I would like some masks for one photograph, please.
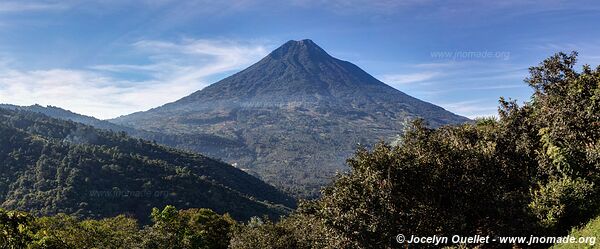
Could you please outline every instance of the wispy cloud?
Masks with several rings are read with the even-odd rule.
[[[186,39],[179,42],[174,42],[150,40],[139,41],[133,44],[134,48],[147,54],[152,63],[146,64],[123,64],[101,65],[91,66],[92,69],[108,72],[134,72],[147,74],[157,80],[164,82],[171,82],[174,84],[188,84],[191,82],[201,82],[203,78],[212,75],[239,69],[244,66],[246,66],[267,54],[267,49],[265,45],[261,44],[255,44],[243,43],[225,40],[200,40]]]
[[[409,84],[416,83],[424,82],[425,81],[430,80],[441,74],[438,72],[416,72],[418,73],[396,74],[386,74],[379,77],[384,82],[393,86]]]
[[[65,9],[69,6],[67,3],[58,1],[29,1],[25,0],[17,1],[8,1],[4,0],[0,2],[0,12],[13,12],[34,11],[57,10]]]
[[[423,18],[447,18],[449,19],[479,17],[487,17],[501,13],[505,17],[509,17],[549,11],[566,10],[593,10],[598,8],[593,7],[593,0],[588,0],[583,3],[564,0],[518,0],[496,1],[465,0],[455,1],[432,0],[291,0],[293,6],[311,8],[316,7],[326,9],[334,13],[341,14],[352,14],[363,13],[371,15],[395,15],[407,13]]]
[[[128,90],[119,87],[114,79],[90,72],[74,70],[62,69],[39,70],[33,71],[22,71],[9,69],[5,69],[0,72],[0,102],[23,105],[30,105],[36,103],[47,105],[54,105],[64,107],[85,114],[103,114],[110,110],[118,111],[118,109],[123,108],[119,95]]]
[[[527,76],[527,68],[512,61],[462,61],[428,62],[424,61],[420,63],[397,65],[392,68],[402,73],[394,73],[382,74],[379,78],[384,82],[410,95],[440,106],[452,112],[471,118],[496,115],[498,98],[502,96],[510,96],[521,98],[525,98],[529,90],[528,86],[522,83],[522,79]],[[517,97],[514,93],[520,93]],[[470,100],[475,97],[479,99]]]
[[[210,83],[208,77],[243,68],[266,54],[267,50],[263,44],[251,44],[222,40],[194,40],[188,39],[180,42],[154,41],[140,41],[133,44],[134,48],[147,55],[151,62],[147,64],[123,64],[91,66],[87,69],[74,70],[70,69],[24,70],[11,69],[9,65],[0,63],[0,102],[23,105],[39,104],[59,106],[80,113],[102,118],[110,118],[155,107],[176,100],[204,87]],[[120,77],[114,74],[132,74],[142,76],[143,80]]]
[[[479,100],[471,100],[455,102],[447,103],[443,103],[439,105],[452,112],[458,113],[472,119],[479,117],[489,116],[493,116],[497,115],[497,105],[489,105],[489,101],[481,99]]]
[[[560,52],[564,52],[579,51],[579,56],[578,58],[581,63],[594,64],[600,64],[600,45],[594,42],[552,42],[547,40],[539,39],[535,39],[524,42],[527,48],[540,51],[546,56],[550,56],[554,53]]]
[[[465,64],[466,62],[449,61],[446,61],[442,62],[422,63],[411,65],[413,68],[428,69],[452,68],[461,65]]]
[[[412,7],[426,5],[435,1],[431,0],[294,0],[290,2],[297,6],[306,7],[319,6],[324,7],[334,12],[341,13],[371,12],[381,13],[383,14],[387,13],[389,14]]]

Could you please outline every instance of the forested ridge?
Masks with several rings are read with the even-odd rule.
[[[196,154],[179,151],[150,142],[129,137],[124,133],[115,133],[68,121],[54,119],[38,113],[0,109],[0,159],[2,163],[0,183],[1,207],[11,209],[26,210],[38,215],[50,215],[65,212],[83,218],[101,218],[125,213],[146,221],[152,207],[173,204],[183,207],[206,207],[222,212],[228,212],[236,218],[245,219],[257,215],[269,215],[276,217],[295,205],[294,199],[242,171],[224,163]]]
[[[111,122],[80,114],[75,113],[55,106],[43,106],[39,105],[23,106],[4,104],[0,104],[0,108],[15,110],[29,111],[43,114],[53,118],[71,121],[88,125],[98,129],[108,130],[115,132],[124,132],[133,137],[155,142],[159,144],[183,150],[200,152],[204,155],[219,155],[219,151],[226,151],[230,155],[242,153],[248,153],[247,149],[242,148],[242,142],[211,134],[199,133],[180,135],[182,134],[169,134],[157,132],[153,132],[141,129],[116,124]],[[219,158],[211,156],[211,158]]]
[[[171,205],[151,210],[151,223],[143,227],[137,226],[135,221],[122,216],[101,220],[77,221],[63,215],[39,218],[17,211],[0,211],[0,241],[13,247],[54,248],[286,248],[438,248],[442,247],[471,248],[549,248],[552,244],[446,244],[442,245],[397,243],[397,234],[421,236],[481,235],[486,236],[564,236],[568,234],[596,234],[598,216],[600,212],[600,107],[600,67],[593,69],[585,64],[579,71],[575,66],[577,54],[559,53],[530,69],[530,75],[525,81],[535,91],[530,101],[519,105],[516,101],[501,99],[497,118],[483,118],[468,124],[430,128],[421,120],[416,120],[406,127],[402,137],[394,146],[380,142],[371,149],[359,149],[347,162],[352,171],[337,176],[332,184],[322,190],[321,198],[302,202],[294,212],[277,221],[264,217],[242,222],[232,220],[227,214],[221,215],[205,209],[177,209]],[[587,245],[570,245],[581,249]]]

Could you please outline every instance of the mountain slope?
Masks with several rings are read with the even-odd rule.
[[[267,214],[275,217],[286,212],[287,207],[295,207],[295,201],[273,187],[246,173],[228,165],[201,155],[182,152],[117,133],[95,129],[89,126],[51,118],[37,113],[4,109],[0,108],[0,208],[25,210],[44,215],[62,212],[85,217],[106,217],[124,213],[134,214],[138,219],[145,220],[152,207],[159,207],[169,204],[183,208],[206,207],[221,212],[228,212],[240,219]]]
[[[98,129],[109,130],[115,132],[125,132],[129,135],[134,137],[157,142],[157,143],[186,150],[199,152],[204,154],[219,155],[217,150],[227,149],[231,151],[241,151],[237,153],[249,153],[247,149],[243,148],[243,144],[233,140],[211,134],[195,133],[197,134],[187,134],[183,137],[176,134],[170,134],[148,131],[131,127],[116,124],[105,120],[101,120],[93,117],[75,113],[55,106],[48,106],[44,107],[40,105],[22,106],[6,104],[0,104],[0,108],[15,110],[20,110],[40,113],[50,117],[63,120],[67,120],[92,126]]]
[[[468,119],[451,113],[438,106],[416,99],[381,82],[351,63],[334,58],[310,40],[289,41],[252,66],[175,102],[147,111],[120,117],[110,121],[123,125],[170,134],[212,134],[235,141],[243,145],[235,148],[213,148],[199,146],[194,149],[201,151],[211,151],[209,155],[218,157],[254,172],[266,181],[301,196],[315,196],[322,185],[326,184],[334,173],[345,169],[344,160],[357,148],[357,144],[371,144],[381,139],[387,139],[401,133],[405,120],[421,117],[434,126],[464,122]]]
[[[63,120],[67,120],[92,126],[96,128],[101,129],[109,130],[117,132],[126,132],[131,135],[142,131],[129,127],[116,124],[106,121],[98,119],[88,116],[76,113],[58,107],[52,106],[47,106],[45,107],[37,104],[29,106],[22,106],[7,104],[0,104],[0,108],[12,110],[19,110],[40,113],[50,117]]]

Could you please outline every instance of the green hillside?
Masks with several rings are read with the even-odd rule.
[[[294,199],[277,190],[273,187],[246,173],[229,165],[198,154],[186,153],[125,135],[97,129],[77,123],[50,118],[37,113],[0,109],[0,203],[2,208],[30,211],[34,214],[47,215],[66,213],[88,218],[97,218],[113,216],[119,214],[131,214],[145,222],[152,207],[174,204],[182,208],[201,207],[210,208],[222,213],[227,212],[239,219],[245,219],[257,215],[268,215],[277,217],[296,205]]]

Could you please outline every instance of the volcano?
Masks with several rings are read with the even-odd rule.
[[[400,134],[407,121],[421,117],[432,127],[467,122],[467,118],[449,112],[438,106],[410,96],[378,80],[354,64],[333,57],[311,40],[288,41],[253,65],[237,73],[177,101],[143,112],[134,113],[110,121],[122,125],[179,136],[181,141],[169,145],[201,152],[224,161],[258,176],[267,182],[301,197],[317,196],[319,189],[330,181],[335,172],[346,170],[345,160],[360,146],[373,144],[381,140],[389,140]]]

